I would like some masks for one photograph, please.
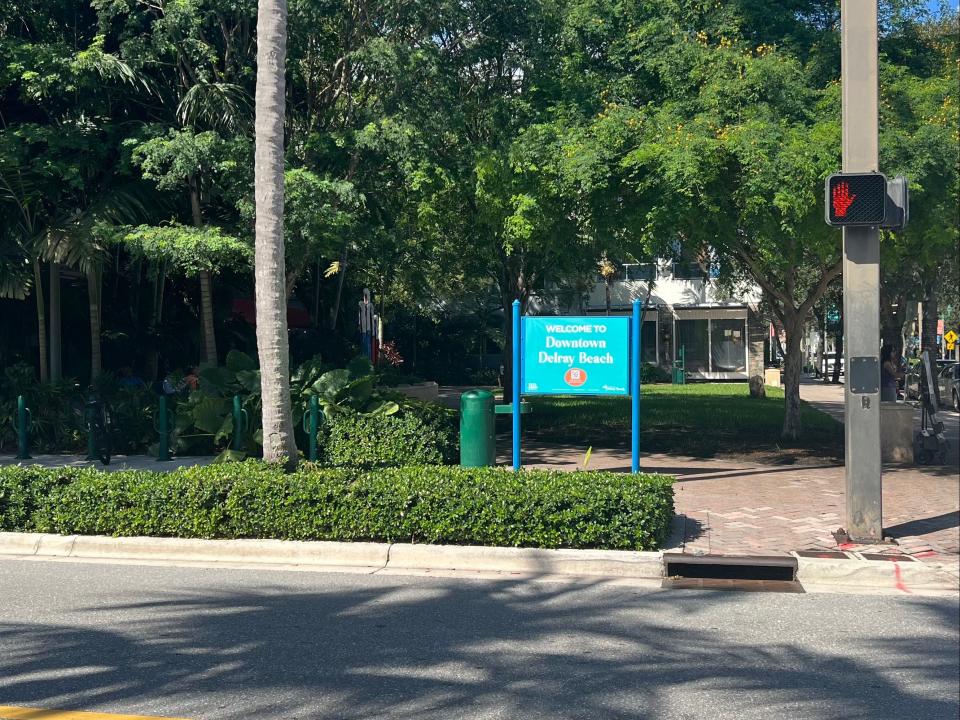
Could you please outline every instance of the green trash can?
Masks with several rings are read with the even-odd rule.
[[[465,467],[482,467],[496,465],[496,450],[494,397],[491,392],[484,390],[468,390],[461,395],[460,410],[460,466]]]

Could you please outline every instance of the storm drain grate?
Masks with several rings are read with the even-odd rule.
[[[665,577],[669,579],[692,579],[715,580],[796,582],[797,559],[789,556],[726,556],[718,555],[702,556],[666,553],[663,557]]]

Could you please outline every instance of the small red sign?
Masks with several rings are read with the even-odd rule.
[[[569,368],[564,375],[564,381],[572,387],[580,387],[587,381],[587,374],[585,370],[578,368]]]
[[[832,199],[835,216],[839,218],[845,217],[850,206],[857,197],[855,194],[851,195],[849,183],[844,180],[833,187],[833,195]]]

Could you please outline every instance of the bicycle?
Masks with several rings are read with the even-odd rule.
[[[98,459],[105,466],[110,464],[111,460],[113,424],[112,414],[108,404],[99,398],[92,392],[85,404],[85,417],[88,434],[88,459]]]

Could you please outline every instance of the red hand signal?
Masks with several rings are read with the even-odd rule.
[[[849,194],[849,182],[843,181],[833,187],[832,197],[832,201],[835,217],[845,217],[848,210],[857,196]]]

